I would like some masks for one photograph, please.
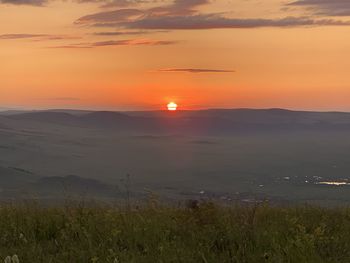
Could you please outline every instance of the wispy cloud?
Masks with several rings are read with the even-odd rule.
[[[171,4],[164,5],[147,9],[146,10],[126,8],[109,11],[100,12],[84,16],[76,20],[75,24],[81,25],[83,24],[87,25],[106,24],[113,24],[138,20],[147,17],[179,16],[190,15],[197,13],[197,8],[202,5],[208,4],[210,0],[173,0],[175,1]]]
[[[187,30],[210,29],[237,28],[283,27],[318,26],[346,26],[350,25],[350,21],[346,21],[333,19],[326,19],[311,17],[286,17],[274,19],[266,18],[238,18],[228,17],[221,13],[209,13],[203,14],[198,11],[198,8],[203,5],[209,4],[209,0],[175,0],[172,4],[164,5],[143,10],[139,9],[119,9],[112,11],[96,13],[79,18],[75,23],[81,25],[86,25],[98,27],[112,27],[121,28],[125,30],[129,29],[138,30]],[[294,5],[308,2],[316,2],[317,0],[300,0],[289,4]],[[320,3],[325,0],[318,0]]]
[[[95,3],[100,4],[101,9],[102,8],[119,8],[123,7],[123,8],[140,4],[148,3],[157,2],[157,0],[71,0],[77,3]],[[19,5],[25,5],[41,7],[41,6],[45,6],[47,3],[55,1],[56,0],[0,0],[0,4]]]
[[[8,40],[15,39],[20,39],[37,38],[45,37],[48,35],[42,34],[2,34],[1,36],[0,34],[0,39],[5,40],[10,39]]]
[[[272,27],[286,27],[309,26],[339,26],[350,25],[350,21],[345,21],[329,19],[316,19],[305,17],[289,17],[278,19],[264,19],[260,18],[254,19],[244,19],[228,18],[217,15],[197,15],[195,16],[185,16],[163,17],[148,17],[138,20],[128,22],[120,23],[120,26],[132,29],[161,29],[174,30],[178,29],[183,30],[206,29],[249,28]]]
[[[62,35],[46,35],[46,36],[41,38],[40,40],[68,40],[76,39],[80,39],[83,37],[78,36],[74,36]]]
[[[118,25],[119,23],[136,21],[144,19],[148,17],[157,17],[180,16],[186,16],[195,14],[197,12],[196,8],[202,5],[209,4],[209,0],[174,0],[173,4],[168,4],[143,10],[139,9],[131,8],[126,8],[109,11],[100,12],[84,16],[75,21],[75,24],[82,25],[91,25],[95,26],[102,25]]]
[[[128,45],[169,45],[177,43],[177,41],[170,41],[158,40],[140,39],[137,39],[133,40],[126,40],[108,41],[96,42],[91,45],[95,47],[104,46],[118,46],[123,45],[121,46]]]
[[[86,46],[78,44],[67,44],[69,45],[65,45],[51,46],[50,46],[46,48],[55,49],[89,49],[94,48],[90,46]]]
[[[133,6],[140,4],[152,2],[156,2],[158,0],[76,0],[76,2],[81,3],[98,3],[103,4],[99,7],[104,8],[119,8],[124,7],[122,8]]]
[[[187,15],[191,15],[198,12],[197,8],[203,5],[209,4],[211,2],[208,0],[175,0],[172,4],[168,5],[161,6],[153,8],[147,10],[148,15],[154,16],[156,15],[160,15],[164,16],[165,15],[170,16],[181,15],[179,16]]]
[[[113,36],[130,35],[140,35],[148,33],[145,31],[115,31],[113,32],[97,32],[93,33],[93,35],[100,36]]]
[[[75,0],[75,2],[80,3],[102,3],[101,7],[103,8],[120,7],[126,7],[136,5],[142,3],[152,2],[156,0],[103,0]],[[54,1],[52,0],[0,0],[0,4],[21,5],[39,6],[44,6],[49,2]]]
[[[36,41],[47,40],[61,40],[74,39],[78,39],[81,37],[74,36],[60,35],[40,34],[3,34],[1,35],[0,36],[0,40],[7,40],[26,39],[31,39]]]
[[[113,31],[97,32],[93,33],[93,35],[100,36],[114,36],[131,35],[141,35],[153,33],[161,33],[170,32],[166,30],[152,31],[147,31],[141,30],[143,31]]]
[[[109,1],[105,1],[105,3],[101,6],[102,8],[125,7],[134,6],[141,3],[155,2],[157,0],[148,0],[150,1],[144,0],[111,0]]]
[[[75,24],[80,25],[82,25],[93,24],[97,22],[100,23],[117,23],[129,21],[132,19],[136,19],[139,18],[144,15],[143,11],[136,9],[117,9],[119,10],[101,12],[84,16],[75,21]]]
[[[312,10],[314,13],[323,15],[334,16],[350,16],[350,1],[348,0],[296,0],[298,1],[291,2],[286,5],[289,6],[301,6],[306,7]]]
[[[0,0],[0,3],[6,4],[17,5],[26,5],[39,6],[43,6],[46,2],[47,4],[47,0]]]
[[[147,39],[133,39],[129,40],[115,40],[103,41],[88,43],[81,43],[66,45],[48,47],[51,48],[58,48],[73,49],[77,49],[81,48],[83,49],[100,47],[111,46],[133,46],[144,45],[148,46],[165,45],[169,45],[178,43],[179,42],[175,41],[155,40]]]
[[[165,69],[161,69],[157,71],[160,72],[176,72],[193,73],[233,73],[236,71],[232,70],[214,69],[207,69],[189,68],[169,68]]]

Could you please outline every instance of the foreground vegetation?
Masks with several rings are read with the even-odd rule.
[[[0,209],[0,257],[2,262],[85,262],[204,262],[350,262],[350,209],[341,208],[335,209],[327,209],[312,207],[276,208],[263,205],[251,207],[243,207],[239,206],[231,208],[217,206],[210,203],[205,203],[189,208],[182,208],[149,206],[146,208],[120,209],[113,207],[90,205],[72,205],[56,207],[45,207],[37,205],[3,205]]]

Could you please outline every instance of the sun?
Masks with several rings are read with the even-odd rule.
[[[176,111],[178,106],[176,103],[172,102],[171,102],[167,104],[167,109],[170,111]]]

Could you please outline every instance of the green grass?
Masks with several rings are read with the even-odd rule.
[[[295,262],[350,262],[350,209],[343,208],[329,209],[313,207],[276,208],[263,205],[255,207],[234,207],[230,208],[217,206],[210,203],[205,203],[194,209],[167,207],[151,207],[128,210],[105,206],[93,206],[73,205],[57,207],[45,207],[37,205],[3,205],[0,209],[0,263],[8,256],[18,255],[19,262],[62,262],[66,263],[91,262],[188,262]]]

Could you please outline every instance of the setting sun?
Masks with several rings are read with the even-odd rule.
[[[167,107],[169,111],[176,111],[178,106],[176,103],[172,102],[168,103]]]

